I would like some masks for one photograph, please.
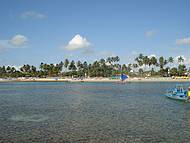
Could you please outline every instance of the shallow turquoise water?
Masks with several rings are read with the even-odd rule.
[[[166,89],[174,87],[176,83],[130,83],[126,84],[106,83],[74,83],[52,82],[48,83],[33,82],[29,83],[0,83],[0,142],[30,143],[31,142],[62,142],[68,143],[89,142],[93,143],[110,142],[133,142],[137,143],[148,142],[190,142],[190,103],[186,103],[168,99],[163,95]],[[182,83],[186,88],[190,83]]]

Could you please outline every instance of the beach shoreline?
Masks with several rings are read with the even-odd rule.
[[[81,79],[65,78],[31,78],[25,79],[15,78],[13,79],[0,79],[0,82],[114,82],[119,83],[122,81],[119,79],[103,78],[87,78]],[[174,79],[170,77],[157,77],[151,78],[151,77],[149,78],[128,78],[128,79],[124,81],[124,83],[127,82],[125,83],[130,82],[128,83],[135,82],[190,82],[190,78],[186,79]]]

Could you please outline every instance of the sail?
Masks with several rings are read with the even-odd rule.
[[[121,74],[121,80],[123,81],[127,79],[129,77],[127,75],[123,74]]]

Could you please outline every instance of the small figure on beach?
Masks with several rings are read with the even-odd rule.
[[[188,100],[190,100],[190,86],[188,87],[187,96]]]

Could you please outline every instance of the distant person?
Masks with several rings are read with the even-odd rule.
[[[190,87],[189,85],[187,93],[188,99],[189,101],[190,99]]]

